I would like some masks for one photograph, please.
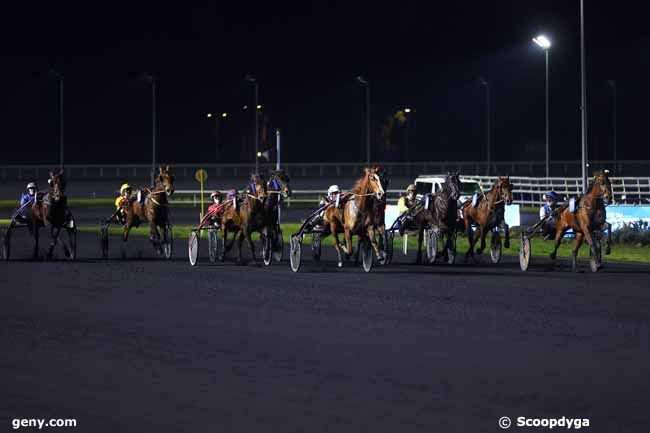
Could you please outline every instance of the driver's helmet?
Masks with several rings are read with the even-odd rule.
[[[554,191],[550,191],[545,194],[544,195],[543,199],[546,200],[550,200],[556,202],[560,199],[559,198],[558,194]]]
[[[328,189],[327,193],[329,197],[331,197],[336,194],[340,193],[340,189],[339,189],[338,185],[331,185]]]
[[[26,187],[26,190],[32,194],[36,192],[38,189],[37,183],[35,182],[29,182]],[[32,193],[31,190],[34,190],[34,192]]]
[[[219,191],[214,191],[210,194],[210,198],[212,201],[221,200],[222,196],[222,193]]]
[[[416,188],[415,184],[409,184],[406,190],[408,195],[410,195],[411,191],[414,195],[416,192]]]
[[[123,183],[120,189],[120,194],[124,194],[125,191],[131,191],[132,189],[132,187],[127,183]]]

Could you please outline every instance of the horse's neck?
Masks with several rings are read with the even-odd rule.
[[[367,205],[368,201],[367,200],[369,192],[369,182],[366,180],[356,185],[355,185],[351,191],[355,196],[354,198],[357,203],[359,208],[363,208]]]

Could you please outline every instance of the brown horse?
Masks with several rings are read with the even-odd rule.
[[[470,257],[474,258],[474,247],[480,237],[481,242],[480,246],[476,253],[481,255],[486,245],[485,240],[487,233],[496,227],[500,227],[504,229],[505,233],[504,247],[509,248],[510,244],[509,239],[509,228],[505,221],[505,205],[512,203],[512,193],[513,185],[510,183],[509,176],[500,176],[490,190],[483,195],[482,199],[477,207],[470,206],[471,200],[468,200],[462,205],[464,226],[468,237],[469,247],[465,257],[466,263]],[[477,225],[477,232],[475,236],[471,225]]]
[[[169,215],[169,204],[168,197],[174,193],[174,184],[175,178],[171,168],[168,164],[165,168],[159,166],[159,172],[155,180],[155,186],[153,190],[146,188],[139,193],[145,196],[143,202],[137,201],[130,201],[126,207],[126,223],[123,230],[123,244],[122,255],[126,255],[126,246],[128,241],[129,233],[132,227],[137,226],[144,221],[148,221],[150,228],[150,239],[154,247],[157,251],[161,252],[161,235],[158,228],[162,230],[163,236],[167,237],[165,227],[170,224]]]
[[[54,248],[56,247],[61,229],[65,227],[68,233],[69,242],[69,246],[63,242],[65,256],[74,259],[76,252],[76,234],[74,226],[74,220],[67,203],[67,198],[65,194],[66,187],[66,183],[63,170],[55,174],[50,170],[50,177],[48,181],[50,188],[49,192],[45,195],[43,202],[43,208],[45,219],[50,223],[50,229],[51,241],[48,253],[48,259],[52,259]]]
[[[257,174],[252,174],[250,181],[244,200],[240,203],[238,201],[227,203],[221,222],[221,226],[224,242],[224,249],[220,261],[225,260],[225,255],[232,247],[239,233],[237,263],[242,265],[242,245],[245,238],[248,242],[253,260],[257,261],[255,254],[255,250],[251,235],[254,231],[258,231],[266,236],[267,232],[266,218],[264,204],[267,197],[267,192],[265,183],[261,176]],[[233,239],[229,244],[227,241],[228,231],[234,231]]]
[[[607,227],[605,206],[613,197],[610,179],[607,172],[595,174],[590,190],[576,201],[577,210],[573,214],[566,204],[560,210],[557,220],[554,251],[550,255],[551,259],[555,260],[562,238],[568,229],[572,229],[575,234],[575,241],[572,251],[572,269],[576,270],[578,252],[585,238],[590,247],[592,256],[596,262],[597,269],[602,266],[594,240],[592,236],[593,232],[599,230],[604,231]],[[608,241],[606,254],[609,254],[609,239]]]
[[[377,228],[381,226],[382,221],[379,220],[378,214],[375,209],[373,197],[381,201],[385,193],[380,176],[378,167],[364,168],[364,175],[355,183],[350,192],[342,198],[341,210],[333,205],[325,210],[325,220],[329,225],[329,229],[323,236],[332,233],[334,237],[333,241],[338,257],[338,267],[343,267],[342,251],[348,259],[353,254],[352,236],[357,235],[370,241],[380,262],[384,262],[384,254],[379,248],[376,237],[377,233]],[[345,244],[340,246],[338,235],[339,231],[344,231],[345,239]]]

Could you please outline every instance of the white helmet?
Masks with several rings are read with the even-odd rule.
[[[340,193],[340,189],[339,189],[338,185],[331,185],[328,189],[327,193],[329,194],[327,195],[331,195],[336,193]]]
[[[37,182],[31,182],[27,185],[26,189],[38,189],[38,187],[36,183]]]

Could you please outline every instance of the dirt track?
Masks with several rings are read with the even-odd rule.
[[[280,431],[285,432],[501,432],[496,422],[502,416],[589,418],[594,432],[648,432],[650,424],[647,408],[650,389],[650,266],[610,265],[599,274],[569,272],[566,263],[551,273],[542,261],[524,275],[513,260],[499,265],[416,266],[398,254],[395,265],[365,274],[358,268],[336,269],[328,247],[324,266],[307,265],[300,274],[292,274],[286,262],[269,268],[206,263],[191,268],[185,257],[185,239],[176,242],[176,259],[169,263],[156,258],[143,238],[131,244],[131,260],[99,260],[96,236],[84,233],[80,239],[79,262],[0,262],[0,351],[0,431],[11,431],[11,418],[77,418],[77,429],[55,431],[118,432]],[[15,249],[16,257],[26,257],[27,250]],[[513,426],[509,431],[527,431]]]

